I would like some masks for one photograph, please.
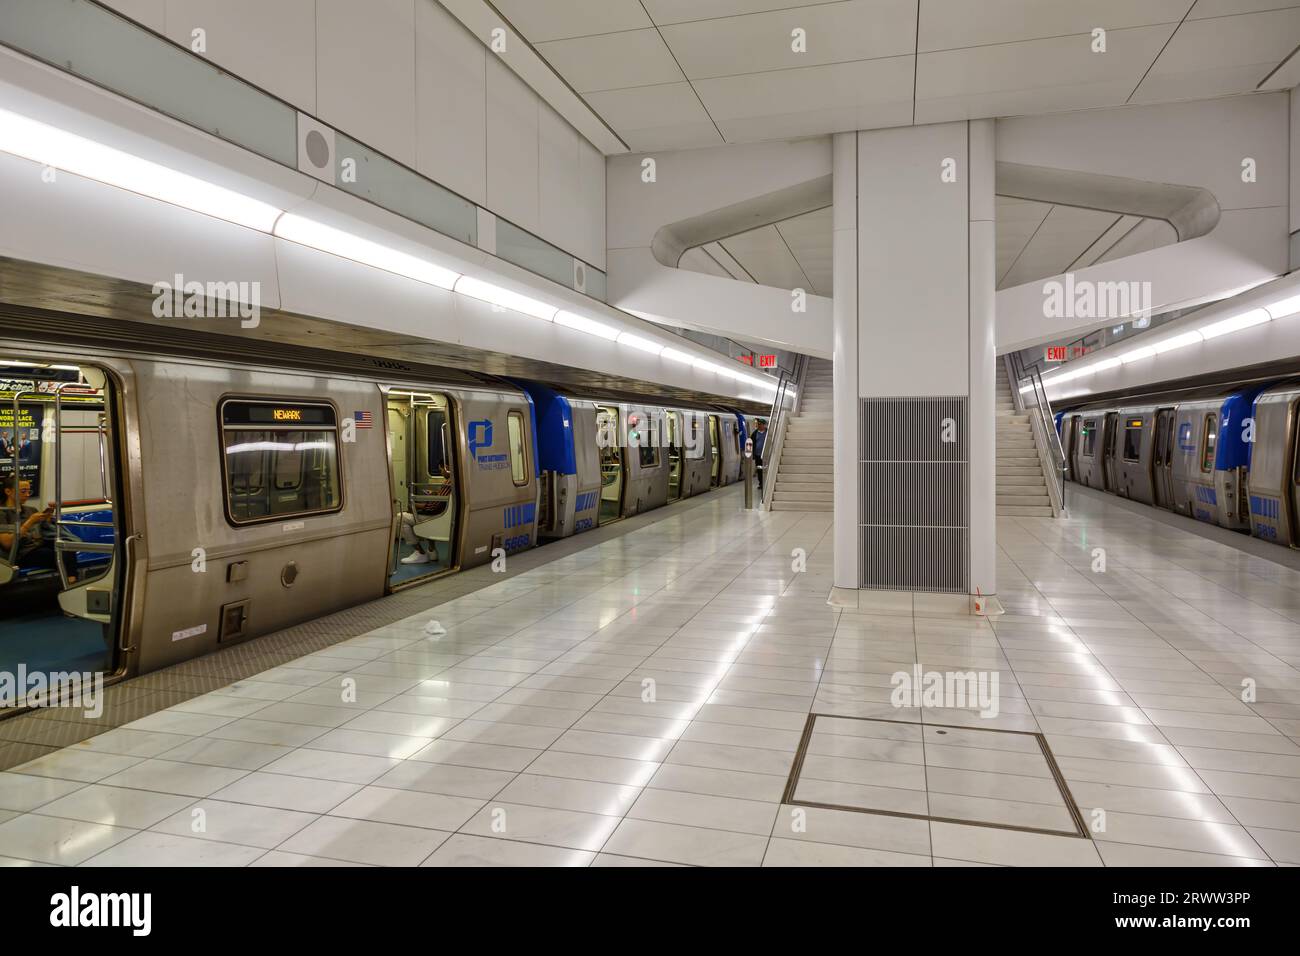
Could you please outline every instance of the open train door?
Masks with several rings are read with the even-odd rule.
[[[64,683],[63,675],[107,675],[118,665],[117,636],[123,616],[122,592],[127,564],[121,512],[115,505],[120,486],[116,436],[119,432],[113,382],[103,369],[69,361],[28,362],[6,358],[0,389],[0,671],[15,674],[25,669],[30,681],[17,689],[19,698],[29,689],[31,675],[44,674],[49,683]],[[44,701],[17,699],[0,704],[40,703]]]
[[[413,580],[450,570],[456,566],[455,544],[459,503],[457,494],[455,445],[452,441],[453,407],[448,395],[439,392],[392,388],[387,390],[385,403],[390,476],[393,493],[394,539],[389,571],[389,587],[401,586]]]

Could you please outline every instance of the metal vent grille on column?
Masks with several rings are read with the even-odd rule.
[[[884,397],[861,400],[861,587],[869,589],[969,592],[968,437],[967,397]]]

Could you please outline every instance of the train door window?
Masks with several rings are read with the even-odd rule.
[[[635,433],[639,456],[639,464],[642,469],[654,469],[659,467],[661,461],[657,423],[653,416],[647,414],[640,417],[634,433],[630,427],[629,438]]]
[[[454,546],[458,506],[456,485],[457,457],[451,437],[453,424],[450,398],[442,393],[389,389],[386,396],[390,477],[393,491],[392,510],[395,528],[390,553],[389,583],[394,586],[454,568]]]
[[[708,417],[711,453],[712,457],[711,474],[711,485],[716,486],[721,484],[722,475],[721,464],[722,459],[721,452],[721,439],[718,415],[709,415]]]
[[[619,414],[616,408],[608,406],[599,406],[597,412],[597,444],[600,452],[601,470],[601,485],[598,524],[604,524],[621,516],[623,477],[622,450],[619,438]]]
[[[1094,457],[1094,452],[1096,441],[1096,437],[1097,419],[1084,419],[1082,429],[1082,436],[1083,440],[1081,453],[1083,457],[1090,458]]]
[[[5,355],[0,388],[0,674],[28,674],[0,699],[0,714],[11,707],[49,703],[49,696],[26,697],[37,675],[60,692],[81,690],[86,707],[94,706],[85,693],[97,693],[94,681],[114,671],[123,580],[121,517],[115,503],[118,488],[116,438],[118,427],[111,379],[100,369],[74,364],[55,364]]]
[[[1218,415],[1213,413],[1205,416],[1203,445],[1200,469],[1203,474],[1213,472],[1217,442]]]
[[[1123,449],[1123,457],[1125,461],[1134,462],[1139,461],[1144,422],[1144,418],[1136,417],[1126,420],[1125,427]]]
[[[669,479],[669,499],[675,499],[681,496],[682,447],[682,428],[678,413],[674,411],[668,411],[666,415],[667,441],[670,468]]]
[[[511,474],[514,485],[527,485],[527,478],[526,465],[527,461],[526,448],[524,437],[524,425],[522,412],[517,411],[509,411],[507,420]]]
[[[226,512],[231,523],[238,525],[339,511],[343,505],[339,474],[337,417],[333,406],[309,402],[230,399],[222,403],[220,415],[225,471]]]

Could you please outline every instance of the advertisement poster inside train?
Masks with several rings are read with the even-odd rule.
[[[0,476],[7,476],[13,473],[16,464],[22,481],[27,485],[27,493],[30,497],[39,495],[42,425],[44,406],[40,404],[19,405],[16,424],[14,407],[10,404],[0,405]]]

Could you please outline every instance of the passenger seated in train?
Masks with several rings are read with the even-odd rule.
[[[0,558],[7,559],[13,556],[13,566],[24,569],[38,568],[57,569],[57,555],[54,545],[55,536],[53,503],[41,512],[26,503],[27,497],[19,481],[12,474],[0,479],[0,491],[4,496],[4,505],[0,507]],[[19,542],[15,553],[14,542],[15,509],[19,509],[21,516],[18,532]]]
[[[399,560],[402,565],[419,565],[437,561],[437,554],[431,541],[418,535],[414,528],[418,522],[416,514],[405,510],[400,516],[401,527],[400,532],[401,541],[412,547],[412,552]],[[451,467],[444,461],[439,466],[439,477],[445,482],[451,482]],[[442,507],[448,507],[447,503],[442,503]]]

